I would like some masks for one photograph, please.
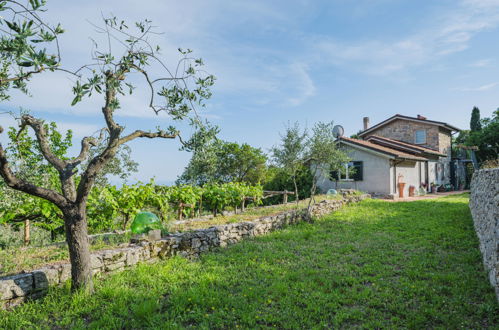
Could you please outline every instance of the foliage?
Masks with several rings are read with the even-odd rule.
[[[266,168],[266,156],[261,149],[252,147],[246,143],[242,144],[227,142],[214,138],[203,142],[203,145],[193,151],[193,155],[183,174],[179,178],[177,184],[188,184],[203,185],[207,183],[216,183],[243,182],[254,185],[261,183],[265,176]]]
[[[499,159],[489,159],[491,160],[487,160],[482,163],[481,166],[482,169],[487,168],[499,168]]]
[[[367,201],[345,208],[312,224],[304,223],[204,255],[196,263],[177,257],[154,264],[142,264],[131,270],[97,279],[95,296],[81,294],[70,296],[66,288],[53,288],[42,301],[28,302],[11,311],[0,311],[0,328],[163,328],[166,324],[173,328],[237,328],[250,329],[275,327],[279,329],[348,328],[388,329],[405,328],[462,328],[471,329],[494,328],[499,322],[499,305],[485,273],[466,197],[453,197],[407,203],[388,203],[377,200]]]
[[[285,133],[281,135],[281,145],[271,148],[273,162],[285,173],[290,177],[293,183],[293,189],[295,193],[295,199],[298,200],[300,195],[299,192],[297,180],[297,176],[299,171],[303,172],[306,166],[305,161],[306,143],[307,133],[305,129],[302,133],[297,121],[292,127],[288,122],[288,126],[285,129]]]
[[[60,234],[63,229],[62,213],[55,205],[44,199],[26,194],[8,188],[0,177],[0,195],[2,202],[0,206],[0,224],[7,223],[18,227],[24,219],[34,221],[34,225],[41,227],[55,234]],[[18,132],[14,127],[10,127],[8,133],[10,141],[7,148],[12,168],[16,171],[17,175],[34,184],[48,188],[60,191],[60,184],[57,171],[44,159],[39,143],[25,129]],[[111,223],[120,212],[112,211],[109,207],[103,208],[101,203],[114,203],[114,198],[107,198],[111,192],[107,189],[98,189],[91,192],[90,201],[90,207],[92,211],[91,227],[93,232],[112,228]],[[68,130],[64,135],[58,131],[55,121],[45,125],[50,143],[51,151],[60,158],[67,159],[67,151],[72,145],[72,131]],[[103,185],[106,181],[106,175],[111,174],[118,175],[125,179],[137,164],[129,158],[130,150],[127,146],[123,146],[121,156],[108,164],[100,174],[100,181]],[[120,191],[121,195],[118,199],[117,210],[125,203],[129,204],[135,202],[131,199],[127,200],[126,191]]]
[[[48,70],[64,72],[72,77],[75,82],[72,88],[74,95],[71,105],[75,105],[85,98],[103,94],[102,112],[106,126],[101,130],[99,137],[86,137],[82,140],[80,153],[75,157],[67,158],[53,152],[44,122],[26,113],[20,117],[20,133],[27,127],[34,131],[44,160],[39,160],[36,165],[48,161],[57,173],[60,187],[47,188],[30,182],[21,177],[17,177],[10,165],[8,152],[0,143],[0,174],[9,187],[46,200],[60,210],[64,219],[72,269],[72,284],[74,290],[81,289],[92,291],[92,274],[87,234],[86,210],[88,197],[100,174],[115,157],[121,146],[137,138],[180,139],[179,123],[184,122],[196,127],[203,126],[195,109],[204,107],[204,102],[211,97],[211,89],[216,78],[202,69],[204,64],[201,58],[194,58],[190,49],[178,49],[181,57],[174,67],[162,61],[159,55],[160,48],[152,43],[151,35],[157,34],[150,20],[146,20],[130,25],[113,17],[103,17],[103,26],[94,25],[96,32],[105,35],[105,46],[94,44],[91,63],[83,64],[75,72],[62,67],[57,36],[63,32],[62,27],[48,25],[38,14],[44,11],[46,2],[42,0],[30,0],[26,3],[13,0],[0,1],[0,25],[0,100],[8,99],[14,88],[28,94],[27,82],[31,76]],[[164,113],[169,116],[171,125],[166,128],[157,127],[155,132],[138,130],[125,134],[125,127],[116,122],[114,114],[121,109],[120,101],[142,83],[149,89],[149,98],[144,102],[155,114]],[[90,158],[90,150],[104,142],[104,147]],[[86,160],[87,164],[80,176],[76,170]],[[51,45],[52,51],[46,50]]]
[[[246,198],[251,197],[253,203],[259,204],[263,195],[263,190],[261,186],[250,186],[244,183],[236,183],[210,184],[204,187],[203,198],[208,208],[212,210],[215,215],[219,212],[221,212],[228,207],[236,208],[240,206],[245,202]]]
[[[32,75],[47,71],[54,71],[59,67],[60,57],[57,37],[64,32],[60,25],[50,25],[44,22],[38,15],[44,10],[45,1],[31,0],[24,5],[16,1],[0,1],[0,24],[2,28],[2,33],[0,37],[0,100],[9,100],[11,88],[17,89],[24,93],[28,94],[27,82]],[[50,50],[44,47],[51,47]]]
[[[18,132],[14,127],[9,127],[8,134],[10,141],[6,149],[10,153],[11,166],[16,172],[18,176],[32,183],[43,187],[60,191],[60,185],[57,171],[49,164],[44,159],[40,146],[34,138],[28,134],[28,130],[24,129]],[[5,223],[10,223],[17,226],[25,220],[35,221],[35,225],[43,228],[52,232],[56,230],[61,231],[63,223],[60,210],[53,204],[44,199],[22,193],[18,191],[10,189],[6,186],[4,181],[0,177],[0,194],[2,202],[0,205],[0,224]],[[45,125],[52,153],[64,159],[68,149],[72,146],[72,131],[68,130],[64,135],[58,131],[56,123],[52,122]]]
[[[102,170],[97,176],[96,181],[96,185],[103,186],[110,184],[109,180],[109,176],[113,176],[117,177],[126,182],[132,173],[138,172],[138,163],[131,158],[131,148],[127,145],[121,145],[115,156],[106,164]],[[89,155],[89,159],[92,159],[103,151],[106,146],[101,143],[100,145],[90,150]],[[83,170],[87,168],[89,162],[82,165]]]
[[[492,118],[485,118],[481,120],[481,126],[480,130],[470,131],[468,135],[464,135],[463,140],[465,140],[465,144],[469,146],[477,146],[478,150],[476,153],[479,162],[482,163],[488,160],[495,160],[499,158],[498,154],[499,152],[499,109],[493,113]]]
[[[480,111],[475,105],[472,110],[470,122],[470,128],[471,132],[476,132],[481,130],[482,128],[481,122],[480,119]]]
[[[295,188],[293,178],[289,176],[289,173],[276,166],[270,166],[267,172],[267,176],[263,186],[264,190],[277,191],[294,191]],[[313,176],[310,168],[305,166],[296,171],[296,185],[298,188],[298,195],[300,199],[302,199],[310,197],[310,193],[313,181]],[[283,196],[273,196],[263,200],[264,204],[269,205],[280,203],[282,203]],[[288,201],[296,201],[296,195],[288,195]]]
[[[157,186],[152,179],[148,184],[123,185],[120,189],[115,186],[95,187],[89,197],[87,210],[89,225],[91,232],[100,232],[119,228],[124,229],[128,228],[131,220],[139,211],[148,210],[158,214],[163,224],[167,225],[168,221],[176,218],[180,209],[184,216],[189,216],[196,213],[200,214],[206,211],[218,213],[230,208],[240,207],[245,197],[251,197],[254,203],[260,203],[263,193],[262,186],[252,186],[242,183],[210,184],[203,187],[186,185],[172,186]]]
[[[334,122],[317,122],[312,129],[312,133],[307,142],[307,148],[306,157],[309,163],[312,166],[313,182],[311,190],[311,195],[314,196],[317,185],[320,176],[328,177],[331,171],[341,171],[349,160],[348,156],[341,150],[337,146],[336,139],[333,134]]]

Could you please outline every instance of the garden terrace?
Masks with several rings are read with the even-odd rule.
[[[342,209],[311,223],[303,223],[203,255],[195,262],[178,257],[153,264],[142,264],[131,270],[96,280],[96,293],[88,297],[85,293],[70,295],[69,287],[53,288],[43,300],[26,303],[11,311],[0,311],[0,328],[32,327],[45,328],[181,328],[188,327],[211,328],[315,328],[495,328],[499,322],[499,307],[484,270],[468,206],[468,195],[461,195],[423,201],[392,203],[376,200],[368,200]]]
[[[4,276],[17,273],[24,271],[26,272],[45,265],[60,262],[67,262],[69,257],[67,247],[64,241],[60,243],[41,247],[19,247],[0,250],[0,276]],[[169,231],[175,233],[207,228],[218,225],[230,224],[245,221],[252,221],[263,217],[274,216],[280,213],[298,208],[303,208],[308,205],[309,199],[304,199],[298,203],[291,203],[261,207],[247,208],[244,213],[225,212],[215,217],[211,216],[187,220],[170,222]],[[96,251],[115,248],[122,246],[127,245],[132,235],[128,232],[124,234],[112,235],[106,238],[100,238],[94,239],[91,247],[92,251]],[[340,196],[320,195],[315,197],[318,200],[337,200],[343,198]]]

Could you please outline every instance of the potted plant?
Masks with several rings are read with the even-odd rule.
[[[437,187],[433,181],[430,185],[431,193],[433,193],[433,194],[437,192]]]

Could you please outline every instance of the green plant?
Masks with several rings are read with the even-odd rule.
[[[48,187],[28,180],[16,171],[9,152],[0,143],[0,174],[8,187],[45,200],[59,210],[62,215],[72,268],[72,287],[74,291],[81,289],[91,292],[93,288],[92,272],[88,241],[87,208],[88,198],[99,177],[115,159],[122,146],[138,138],[179,139],[181,121],[196,128],[203,125],[195,108],[204,108],[204,102],[211,97],[210,89],[216,78],[200,68],[204,65],[202,59],[193,58],[191,49],[179,49],[179,62],[173,63],[175,70],[160,59],[159,47],[152,44],[151,36],[155,34],[153,25],[147,19],[131,25],[114,17],[102,17],[102,26],[93,25],[99,32],[105,34],[107,42],[105,47],[94,45],[92,53],[92,63],[85,64],[75,71],[63,67],[58,39],[59,35],[64,32],[60,25],[49,24],[39,13],[45,11],[46,1],[34,0],[23,2],[8,0],[0,2],[0,25],[0,100],[9,99],[14,88],[28,94],[28,82],[33,75],[41,75],[48,71],[60,71],[70,75],[74,82],[72,107],[87,98],[102,94],[99,98],[105,125],[96,136],[84,137],[81,142],[81,149],[77,156],[68,158],[56,152],[45,122],[28,114],[21,114],[18,135],[30,128],[34,133],[43,157],[37,160],[36,165],[48,165],[57,176],[57,187]],[[133,93],[137,82],[139,76],[150,92],[143,104],[155,113],[165,113],[170,119],[170,126],[165,128],[158,127],[153,131],[136,130],[128,133],[116,120],[116,112],[122,110],[120,100]],[[98,152],[90,153],[92,148],[98,148]],[[125,225],[129,214],[125,213]],[[127,203],[118,199],[117,203]]]
[[[70,296],[68,288],[53,288],[43,300],[26,303],[11,311],[0,311],[0,328],[116,328],[125,329],[170,327],[177,328],[257,329],[262,328],[294,329],[335,328],[418,329],[422,328],[469,329],[495,328],[499,321],[499,305],[484,269],[468,205],[468,194],[430,200],[395,203],[373,200],[346,207],[313,223],[304,223],[202,255],[195,263],[179,256],[153,264],[145,263],[125,272],[96,279],[96,293],[92,296],[86,295]]]

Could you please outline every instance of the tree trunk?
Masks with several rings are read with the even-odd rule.
[[[73,291],[82,290],[90,293],[93,292],[92,270],[91,266],[86,214],[86,209],[85,205],[74,205],[67,209],[63,210],[65,225],[66,240],[68,244],[71,266],[71,290]]]
[[[299,202],[298,187],[297,188],[296,176],[293,176],[293,182],[295,190],[295,198],[297,205]]]

